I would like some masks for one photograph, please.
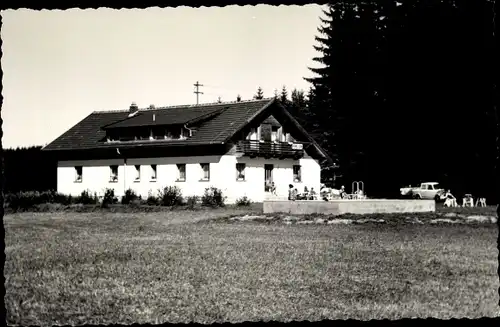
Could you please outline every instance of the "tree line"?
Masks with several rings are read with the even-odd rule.
[[[437,181],[458,194],[471,193],[475,196],[485,196],[493,201],[495,190],[497,147],[496,139],[498,122],[494,105],[494,50],[493,1],[459,1],[445,0],[428,2],[416,0],[409,0],[401,3],[396,1],[331,2],[323,12],[314,47],[320,54],[314,59],[316,66],[309,68],[312,75],[303,77],[311,84],[307,94],[300,90],[293,90],[289,98],[285,88],[274,92],[313,136],[337,161],[339,170],[326,169],[322,171],[324,181],[331,181],[333,173],[340,175],[335,184],[350,187],[352,181],[363,181],[369,194],[375,196],[396,196],[401,186],[427,181]],[[254,98],[263,98],[260,87]]]
[[[11,193],[21,191],[37,191],[56,190],[57,182],[57,164],[56,160],[45,152],[41,151],[42,146],[33,146],[31,147],[20,147],[12,149],[3,149],[4,193]]]

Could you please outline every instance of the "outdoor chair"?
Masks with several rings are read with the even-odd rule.
[[[463,198],[462,202],[462,206],[464,207],[471,206],[469,207],[474,207],[474,200],[471,194],[466,194]]]
[[[444,206],[447,207],[457,207],[457,203],[455,198],[446,198],[445,203],[444,201]]]
[[[482,207],[486,207],[486,198],[482,197],[480,198],[478,198],[476,202],[476,206]]]

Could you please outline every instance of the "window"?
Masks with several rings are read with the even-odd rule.
[[[178,172],[178,181],[186,181],[186,165],[184,164],[177,164]]]
[[[75,182],[82,182],[82,166],[76,166],[75,169]]]
[[[118,180],[118,167],[117,165],[113,165],[111,166],[110,167],[110,182],[117,182]]]
[[[135,175],[135,181],[138,182],[140,181],[140,165],[135,165],[136,174]]]
[[[245,179],[245,164],[243,163],[237,163],[236,166],[237,175],[236,180],[239,181],[244,181]]]
[[[155,180],[156,182],[157,176],[157,166],[158,165],[155,164],[151,165],[151,177],[150,181],[154,182]]]
[[[210,180],[210,164],[208,163],[202,163],[203,164],[200,164],[202,169],[202,173],[203,173],[201,181],[202,180],[206,181]]]
[[[301,182],[301,166],[299,165],[294,165],[293,168],[293,181],[296,182]]]

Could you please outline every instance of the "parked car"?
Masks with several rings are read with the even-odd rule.
[[[401,196],[406,197],[410,197],[416,199],[433,199],[439,201],[444,198],[445,190],[440,187],[439,183],[435,182],[426,182],[421,184],[419,187],[404,187],[400,189]]]

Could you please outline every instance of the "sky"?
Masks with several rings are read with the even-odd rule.
[[[311,4],[306,6],[273,6],[265,5],[192,8],[188,7],[136,9],[98,9],[46,10],[38,11],[25,9],[1,11],[3,23],[1,31],[2,44],[3,96],[2,112],[3,148],[48,144],[94,111],[127,109],[133,101],[140,107],[196,104],[195,83],[200,81],[200,103],[216,102],[219,96],[222,101],[235,101],[239,93],[243,100],[250,100],[260,85],[266,98],[274,95],[274,90],[286,85],[289,90],[295,88],[308,90],[309,85],[302,77],[313,76],[307,67],[318,67],[311,59],[318,55],[313,46],[323,7]]]

